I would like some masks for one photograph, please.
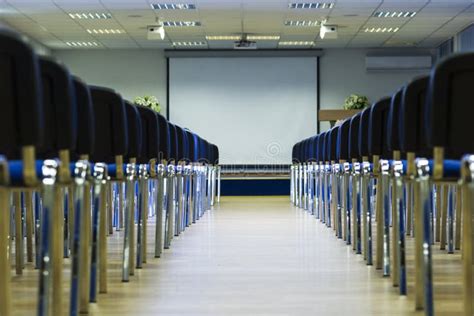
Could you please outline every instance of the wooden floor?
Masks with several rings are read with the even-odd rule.
[[[91,305],[90,315],[416,315],[412,296],[400,297],[388,278],[383,278],[375,268],[366,266],[360,255],[355,255],[350,247],[334,237],[334,233],[305,211],[291,206],[288,197],[236,197],[222,199],[221,204],[173,240],[171,249],[165,251],[160,260],[152,257],[153,226],[151,222],[150,229],[148,263],[127,283],[120,282],[120,236],[117,232],[109,240],[110,263],[109,278],[109,294],[100,294],[98,303]],[[435,290],[437,315],[456,315],[462,312],[461,297],[460,254],[448,255],[436,249],[435,258],[436,285]],[[36,302],[36,288],[37,273],[28,264],[24,275],[13,279],[15,315],[33,315]],[[408,254],[409,273],[413,272],[413,253]],[[66,268],[64,289],[70,284]],[[412,281],[410,277],[409,291],[413,292]],[[408,247],[412,247],[411,237],[408,241]]]

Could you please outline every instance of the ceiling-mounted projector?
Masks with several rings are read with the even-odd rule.
[[[153,26],[148,26],[147,29],[147,39],[150,40],[163,40],[165,37],[165,30],[163,25],[155,25]]]
[[[321,39],[336,39],[338,38],[337,25],[330,25],[322,24],[320,28],[320,35]]]
[[[244,40],[240,40],[242,41],[238,41],[234,42],[234,49],[247,50],[253,49],[257,49],[257,45],[256,42],[252,41]]]

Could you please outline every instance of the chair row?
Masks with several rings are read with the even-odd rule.
[[[7,29],[0,29],[0,167],[0,281],[0,315],[12,315],[11,292],[11,257],[14,257],[16,275],[22,275],[26,262],[32,262],[38,271],[38,315],[61,315],[67,312],[71,315],[88,312],[89,302],[97,302],[97,293],[107,293],[107,236],[119,231],[122,244],[122,281],[127,282],[135,270],[147,262],[148,218],[156,216],[154,256],[160,258],[163,248],[169,248],[172,240],[209,210],[220,194],[220,173],[218,148],[193,132],[167,121],[164,117],[146,107],[136,106],[125,100],[116,92],[108,88],[88,85],[78,77],[72,76],[66,67],[49,57],[39,57],[19,35]],[[64,258],[70,258],[70,300],[63,303],[63,282]]]
[[[358,254],[362,254],[367,264],[382,270],[384,276],[390,276],[394,286],[398,287],[400,295],[407,295],[406,237],[414,237],[415,270],[414,275],[415,285],[414,296],[416,310],[424,309],[426,315],[434,315],[433,249],[434,245],[450,254],[462,249],[464,289],[464,309],[466,315],[473,315],[473,247],[472,210],[474,163],[474,139],[469,132],[474,116],[474,107],[469,103],[474,79],[474,53],[453,56],[439,62],[428,75],[418,77],[401,87],[390,97],[384,97],[359,113],[327,131],[299,142],[293,148],[293,164],[291,170],[291,201],[297,206],[305,209],[328,226],[333,228],[337,237],[343,239]]]

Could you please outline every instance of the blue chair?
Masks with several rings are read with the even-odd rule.
[[[451,56],[443,60],[432,69],[428,86],[424,115],[426,121],[425,128],[426,141],[429,148],[433,149],[433,161],[418,159],[416,163],[421,202],[423,206],[423,263],[423,273],[425,313],[434,314],[433,298],[432,263],[431,243],[433,239],[430,223],[430,216],[433,212],[433,207],[430,203],[430,180],[436,182],[451,182],[445,195],[448,199],[449,204],[448,208],[449,216],[452,220],[453,202],[452,195],[457,186],[455,181],[461,177],[462,186],[463,238],[462,249],[463,253],[464,307],[466,316],[474,312],[473,301],[472,244],[472,214],[471,205],[472,187],[471,183],[472,171],[471,156],[462,156],[474,152],[474,140],[466,134],[466,129],[472,122],[473,110],[468,101],[472,93],[472,83],[474,79],[474,54],[469,53]],[[450,231],[449,242],[452,246],[452,235]],[[448,228],[454,224],[449,220]]]
[[[377,223],[376,256],[376,269],[383,269],[383,276],[390,276],[390,226],[391,218],[389,200],[389,162],[390,156],[384,135],[387,135],[387,119],[390,106],[391,98],[385,97],[374,103],[370,109],[370,114],[368,130],[368,152],[373,161],[374,174],[377,178],[376,189],[376,202],[375,215]]]
[[[338,229],[344,229],[344,239],[348,245],[353,244],[354,251],[358,240],[356,236],[357,232],[357,227],[356,223],[357,215],[353,210],[352,205],[356,205],[351,197],[358,198],[357,185],[353,185],[352,176],[352,166],[348,150],[349,148],[349,137],[350,119],[345,119],[338,128],[336,151],[336,159],[340,166],[339,171],[339,185],[337,188],[339,197],[341,201],[341,207],[338,214]]]
[[[12,314],[10,281],[11,275],[8,251],[9,247],[9,225],[10,221],[9,202],[10,188],[14,186],[19,187],[32,187],[38,185],[38,179],[42,170],[36,167],[36,151],[43,141],[43,105],[41,95],[41,81],[39,63],[38,59],[32,48],[18,35],[4,28],[0,28],[0,50],[1,54],[0,63],[0,96],[2,100],[2,106],[0,110],[0,158],[0,208],[4,211],[0,212],[0,302],[0,314],[7,315]],[[48,161],[43,165],[46,183],[44,187],[49,199],[44,201],[44,207],[50,209],[54,208],[54,200],[50,193],[55,181],[55,172],[56,166]]]
[[[41,75],[43,102],[43,110],[42,117],[44,121],[43,133],[44,137],[43,143],[37,150],[38,163],[50,159],[57,159],[58,163],[57,178],[58,182],[52,189],[55,203],[52,209],[44,208],[41,217],[41,225],[44,229],[41,234],[42,241],[41,254],[41,262],[48,264],[39,264],[40,276],[40,283],[38,306],[38,314],[46,313],[50,305],[53,314],[63,314],[62,298],[63,262],[64,254],[68,255],[68,240],[69,232],[65,228],[65,215],[68,219],[68,212],[64,208],[65,195],[72,182],[70,163],[71,154],[75,149],[77,142],[77,113],[74,86],[72,78],[68,70],[62,65],[49,57],[41,57],[39,62]],[[17,247],[17,274],[19,266],[23,266],[22,259],[18,260],[18,256],[22,256],[22,249]],[[47,200],[47,194],[43,191],[42,198]],[[21,219],[16,218],[16,225],[21,224]],[[20,197],[13,195],[14,203]],[[21,226],[17,226],[16,232],[21,232]]]
[[[364,259],[366,259],[366,245],[367,239],[365,239],[366,234],[367,214],[367,206],[365,209],[367,196],[367,183],[364,182],[362,170],[362,160],[359,154],[358,142],[360,119],[361,114],[359,113],[350,118],[349,117],[348,129],[347,152],[348,160],[351,161],[351,185],[352,189],[351,194],[351,212],[353,215],[353,249],[359,255],[363,250]]]
[[[157,222],[156,220],[155,243],[155,258],[160,257],[162,252],[165,228],[164,227],[165,222],[166,204],[165,184],[166,168],[168,162],[170,158],[170,150],[169,123],[162,115],[158,115],[159,133],[159,151],[157,171],[157,188],[156,213]]]

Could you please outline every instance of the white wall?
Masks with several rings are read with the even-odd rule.
[[[421,51],[397,50],[387,50],[379,49],[375,50],[361,49],[347,49],[324,49],[324,55],[320,59],[320,109],[343,109],[344,101],[347,96],[353,93],[365,95],[369,98],[370,102],[374,102],[383,96],[390,95],[403,84],[409,81],[414,77],[424,72],[391,71],[393,72],[367,72],[365,68],[365,57],[368,53],[372,54],[409,53],[432,53],[428,50]],[[321,131],[325,130],[329,127],[329,123],[321,123]]]
[[[156,95],[162,105],[162,113],[165,113],[166,101],[166,61],[163,50],[61,50],[53,51],[54,55],[64,62],[71,70],[89,83],[107,86],[115,89],[128,99],[132,99],[137,96],[149,94]],[[404,83],[421,74],[420,72],[388,72],[384,73],[376,72],[367,73],[365,67],[365,56],[369,53],[380,53],[384,54],[405,52],[410,54],[411,50],[387,50],[351,49],[339,48],[337,49],[325,49],[320,61],[320,101],[321,109],[342,109],[346,97],[352,93],[367,95],[372,102],[384,96],[392,93]],[[320,125],[322,131],[329,127],[329,123],[324,123]],[[429,49],[420,52],[429,53]]]
[[[129,50],[57,50],[53,51],[53,55],[61,61],[70,69],[72,73],[80,77],[89,84],[100,85],[114,89],[118,92],[125,98],[131,101],[138,96],[151,95],[155,95],[161,104],[162,113],[166,113],[166,61],[163,50],[145,50],[131,49]]]

